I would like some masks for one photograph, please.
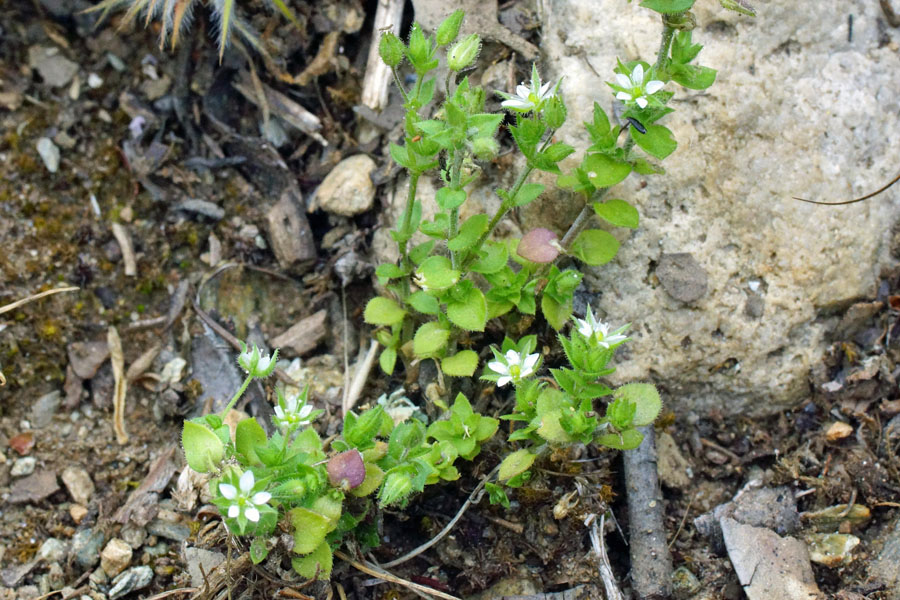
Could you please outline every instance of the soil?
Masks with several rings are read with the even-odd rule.
[[[373,294],[371,241],[379,207],[349,219],[317,211],[308,215],[317,253],[313,263],[285,269],[267,241],[266,216],[275,200],[252,170],[260,158],[247,155],[244,163],[229,162],[229,136],[216,121],[250,139],[259,135],[261,112],[229,86],[237,71],[248,68],[245,56],[231,48],[220,66],[204,10],[197,6],[195,24],[180,50],[160,49],[153,27],[122,25],[121,13],[93,30],[94,16],[77,13],[82,3],[0,1],[0,307],[62,285],[76,288],[0,312],[0,368],[7,382],[0,390],[0,598],[31,598],[57,590],[61,597],[107,598],[112,586],[95,555],[110,539],[126,537],[134,551],[128,566],[148,565],[153,572],[150,584],[128,596],[254,597],[387,599],[416,597],[406,587],[374,579],[339,559],[330,582],[304,587],[285,565],[249,565],[241,541],[228,537],[215,509],[184,496],[179,445],[182,418],[204,408],[204,383],[193,375],[205,345],[217,378],[228,380],[212,349],[229,358],[234,352],[207,324],[213,321],[238,338],[265,341],[319,310],[327,310],[331,331],[303,357],[304,374],[314,380],[313,401],[328,411],[320,423],[324,436],[338,430],[344,354],[354,357],[365,342],[360,306]],[[681,472],[663,474],[666,528],[675,567],[687,569],[698,582],[677,587],[680,598],[742,598],[744,593],[729,559],[695,527],[693,519],[728,501],[751,480],[767,487],[786,486],[796,498],[802,520],[799,539],[816,528],[815,511],[841,504],[863,505],[871,517],[852,521],[841,509],[833,527],[861,538],[849,561],[835,566],[813,565],[816,583],[831,598],[891,598],[894,592],[869,571],[900,514],[898,358],[900,273],[886,273],[872,296],[823,318],[834,326],[834,346],[809,376],[809,396],[798,408],[762,420],[666,412],[655,429],[675,441],[664,453]],[[622,459],[614,453],[580,447],[550,455],[527,485],[513,493],[509,510],[481,502],[467,512],[450,536],[392,573],[459,597],[604,598],[585,519],[612,510],[605,536],[613,571],[626,596],[631,590]],[[334,31],[341,41],[306,85],[284,84],[273,66],[254,58],[258,77],[317,116],[327,145],[293,130],[279,154],[307,198],[340,159],[363,151],[374,158],[380,195],[397,177],[385,150],[389,132],[361,142],[361,118],[356,113],[376,2],[293,3],[304,27],[299,30],[251,3],[252,20],[284,72],[299,73]],[[453,485],[431,488],[402,511],[387,511],[381,524],[383,544],[372,558],[386,563],[438,533],[505,452],[493,441]],[[115,377],[103,350],[112,327],[122,340],[125,367],[148,360],[129,385],[122,417],[128,441],[114,427]],[[231,576],[201,591],[192,588],[188,547],[228,554]],[[424,367],[417,377],[371,378],[360,405],[404,385],[408,398],[424,404]],[[38,66],[34,48],[53,48],[74,73],[58,86]],[[126,254],[111,225],[122,223],[134,249],[136,273],[126,274]],[[487,414],[503,414],[510,400],[497,392],[482,396],[478,409]],[[37,150],[40,138],[52,139],[62,158],[53,173]],[[142,524],[123,525],[122,506],[144,498]],[[268,385],[243,407],[252,414],[265,414]],[[71,482],[71,467],[83,468],[93,484],[93,493]],[[512,52],[494,42],[481,55],[485,65]],[[357,266],[348,279],[334,270],[338,260],[351,254]],[[39,559],[50,537],[64,542],[65,553]],[[505,3],[500,14],[504,25],[522,16],[515,3]],[[101,543],[81,556],[73,547],[97,532]],[[142,116],[148,134],[134,137],[135,116]],[[517,78],[524,79],[531,66],[519,60]],[[539,44],[533,27],[516,32]],[[203,200],[199,209],[184,209],[184,200]],[[343,334],[344,301],[350,330]]]

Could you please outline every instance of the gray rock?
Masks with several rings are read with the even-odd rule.
[[[206,217],[215,221],[221,220],[225,215],[225,210],[221,207],[211,202],[199,199],[188,199],[181,202],[175,206],[176,210]]]
[[[312,265],[316,258],[316,249],[310,226],[306,217],[301,210],[302,198],[299,194],[299,190],[288,188],[281,195],[278,201],[269,210],[266,215],[266,223],[272,250],[282,268],[294,272],[304,272]]]
[[[123,540],[118,538],[112,538],[106,545],[100,553],[101,567],[109,577],[113,577],[117,575],[130,565],[132,557],[132,549],[130,545]]]
[[[780,534],[793,533],[799,529],[800,519],[794,497],[789,488],[784,487],[770,488],[752,488],[750,483],[735,496],[733,500],[718,506],[711,511],[697,517],[694,522],[698,532],[707,539],[714,551],[721,554],[725,550],[720,521],[724,518],[731,518],[743,524],[768,528]]]
[[[882,266],[890,262],[890,232],[899,216],[889,194],[850,206],[829,208],[791,201],[791,195],[823,200],[846,200],[879,188],[895,175],[900,137],[883,133],[900,129],[900,54],[879,41],[882,16],[878,2],[854,4],[854,39],[847,41],[847,3],[842,0],[823,0],[813,3],[758,3],[759,18],[741,17],[710,1],[693,6],[698,24],[692,40],[704,45],[698,63],[718,69],[717,83],[703,94],[668,83],[665,90],[675,92],[674,113],[658,121],[673,131],[680,147],[662,163],[666,175],[629,177],[609,194],[635,204],[642,215],[639,229],[624,235],[618,259],[591,272],[586,281],[594,290],[606,290],[595,307],[615,323],[632,323],[629,361],[618,362],[613,384],[644,379],[650,371],[671,390],[672,409],[704,412],[713,408],[729,414],[772,414],[808,396],[807,373],[826,351],[828,323],[818,318],[822,310],[871,294]],[[541,37],[546,80],[565,75],[561,86],[569,112],[568,122],[555,136],[581,150],[589,144],[581,123],[588,120],[595,100],[610,114],[614,98],[603,82],[612,81],[616,58],[652,60],[659,45],[659,19],[635,2],[620,11],[591,11],[579,0],[557,0],[545,15]],[[649,272],[661,255],[689,250],[707,272],[708,292],[688,307],[654,288]],[[743,315],[751,280],[763,281],[760,291],[764,304]],[[733,357],[739,361],[741,369],[711,374],[711,368]],[[550,209],[539,218],[549,223],[557,211]]]
[[[149,534],[154,535],[179,542],[183,541],[190,536],[190,527],[179,523],[157,518],[149,522],[146,528]]]
[[[108,594],[110,600],[114,600],[132,592],[142,589],[148,586],[153,578],[153,570],[148,566],[143,565],[131,568],[117,576],[113,581],[113,585]]]
[[[16,587],[21,580],[38,564],[39,560],[33,560],[28,563],[10,566],[2,569],[0,569],[0,581],[6,586],[12,588]]]
[[[871,580],[885,585],[888,600],[900,600],[900,519],[897,519],[891,532],[885,537],[883,546],[877,557],[870,564],[868,573]]]
[[[60,562],[64,561],[68,550],[66,543],[56,538],[50,538],[45,539],[37,553],[37,558],[49,563]]]
[[[50,138],[42,137],[37,140],[36,148],[47,169],[51,173],[57,173],[60,163],[60,150]]]
[[[130,522],[123,526],[119,533],[120,537],[130,545],[132,549],[137,549],[141,547],[148,536],[148,535],[145,529],[131,522]]]
[[[79,65],[65,57],[57,47],[43,47],[35,46],[28,49],[28,63],[30,67],[37,70],[45,84],[55,88],[67,85],[78,71]]]
[[[208,575],[215,568],[225,560],[225,555],[221,553],[193,547],[189,547],[184,550],[184,559],[188,569],[191,579],[191,586],[199,588],[204,584],[205,578],[204,574]]]
[[[362,213],[372,208],[375,194],[375,187],[372,182],[371,175],[376,168],[376,162],[366,155],[358,154],[347,158],[338,163],[325,178],[317,189],[311,211],[318,208],[330,213],[349,217]]]
[[[685,303],[691,303],[703,297],[707,291],[707,275],[705,270],[690,253],[662,254],[656,270],[656,274],[667,293],[675,299]]]
[[[72,539],[71,553],[78,564],[85,569],[90,568],[97,564],[100,558],[99,553],[105,539],[103,532],[89,528],[77,532]]]
[[[14,477],[20,477],[30,475],[34,472],[36,465],[36,458],[32,456],[28,456],[17,459],[14,463],[10,471],[10,475]]]
[[[691,484],[692,476],[692,469],[691,464],[683,455],[673,437],[665,432],[657,434],[657,465],[660,481],[669,488],[682,489],[686,488]]]
[[[31,422],[33,427],[41,428],[50,424],[60,405],[61,401],[61,395],[59,391],[55,390],[42,396],[32,405],[31,414]]]
[[[76,375],[82,379],[88,380],[93,378],[102,364],[109,358],[109,349],[106,341],[98,341],[96,342],[74,342],[68,345],[67,352],[70,364]]]
[[[88,472],[80,466],[69,466],[63,472],[61,477],[66,488],[73,500],[77,503],[86,506],[89,502],[91,497],[95,491],[95,487]]]
[[[51,471],[39,471],[15,482],[12,486],[10,494],[7,500],[13,504],[33,502],[38,502],[48,497],[60,489],[57,480],[55,472]]]

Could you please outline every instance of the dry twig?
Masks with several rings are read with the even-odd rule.
[[[335,556],[345,561],[358,570],[369,575],[389,582],[398,584],[414,591],[431,595],[446,600],[461,600],[460,598],[434,589],[423,585],[414,583],[396,576],[370,563],[365,564],[354,560],[347,555],[340,551],[335,551]]]

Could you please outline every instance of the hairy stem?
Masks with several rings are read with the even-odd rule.
[[[232,409],[238,400],[244,393],[254,378],[253,375],[248,374],[246,378],[239,389],[223,410],[221,416],[223,419],[227,416],[228,412]]]
[[[460,148],[453,152],[452,163],[450,169],[450,188],[455,191],[461,189],[461,173],[463,157],[463,152]],[[448,241],[453,239],[457,235],[458,231],[459,207],[456,207],[450,210],[450,219],[448,233]],[[451,250],[450,255],[452,268],[457,269],[457,253]]]
[[[411,225],[412,215],[417,189],[418,180],[420,176],[420,173],[410,172],[409,186],[404,219],[400,231],[406,236]],[[408,247],[409,239],[405,239],[400,244],[401,266],[404,270],[408,270],[411,266],[408,254]],[[403,278],[404,284],[400,290],[404,299],[409,295],[410,288],[409,283],[409,275]]]

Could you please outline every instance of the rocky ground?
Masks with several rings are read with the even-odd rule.
[[[388,599],[414,597],[407,587],[358,570],[359,560],[338,560],[331,583],[307,587],[276,560],[252,567],[240,540],[227,536],[217,511],[203,501],[203,483],[186,475],[178,441],[184,416],[221,407],[240,382],[232,341],[235,337],[282,349],[286,374],[310,382],[324,436],[338,431],[345,358],[353,365],[369,345],[360,310],[371,294],[381,215],[402,183],[385,149],[400,120],[394,97],[380,115],[360,103],[376,3],[350,0],[295,5],[302,28],[261,10],[251,20],[279,62],[271,66],[231,48],[220,66],[202,9],[179,50],[159,49],[153,26],[118,29],[121,13],[95,29],[85,2],[0,0],[0,367],[5,378],[0,401],[0,598],[252,597]],[[675,598],[900,598],[900,320],[900,272],[885,267],[869,292],[817,315],[828,347],[790,387],[805,391],[800,404],[767,417],[736,416],[728,407],[683,410],[673,402],[656,426],[667,542],[673,556]],[[626,484],[620,457],[589,447],[553,454],[507,509],[477,503],[443,542],[393,571],[399,577],[457,597],[538,599],[601,598],[605,595],[585,518],[610,510],[605,535],[613,575],[627,596],[631,591]],[[504,452],[493,442],[457,483],[420,496],[405,510],[383,516],[383,545],[372,558],[385,563],[437,533]],[[524,77],[531,64],[523,58],[540,46],[538,14],[520,2],[503,3],[497,17],[506,29],[487,44],[480,60],[502,87]],[[361,406],[398,389],[421,405],[429,375],[425,368],[404,378],[370,378]],[[243,411],[263,418],[272,411],[263,387],[251,389]],[[505,397],[484,395],[481,412],[503,415]],[[501,158],[485,170],[502,179],[510,167]],[[736,367],[727,361],[708,370],[711,380]],[[25,303],[15,302],[60,287],[69,289]]]

